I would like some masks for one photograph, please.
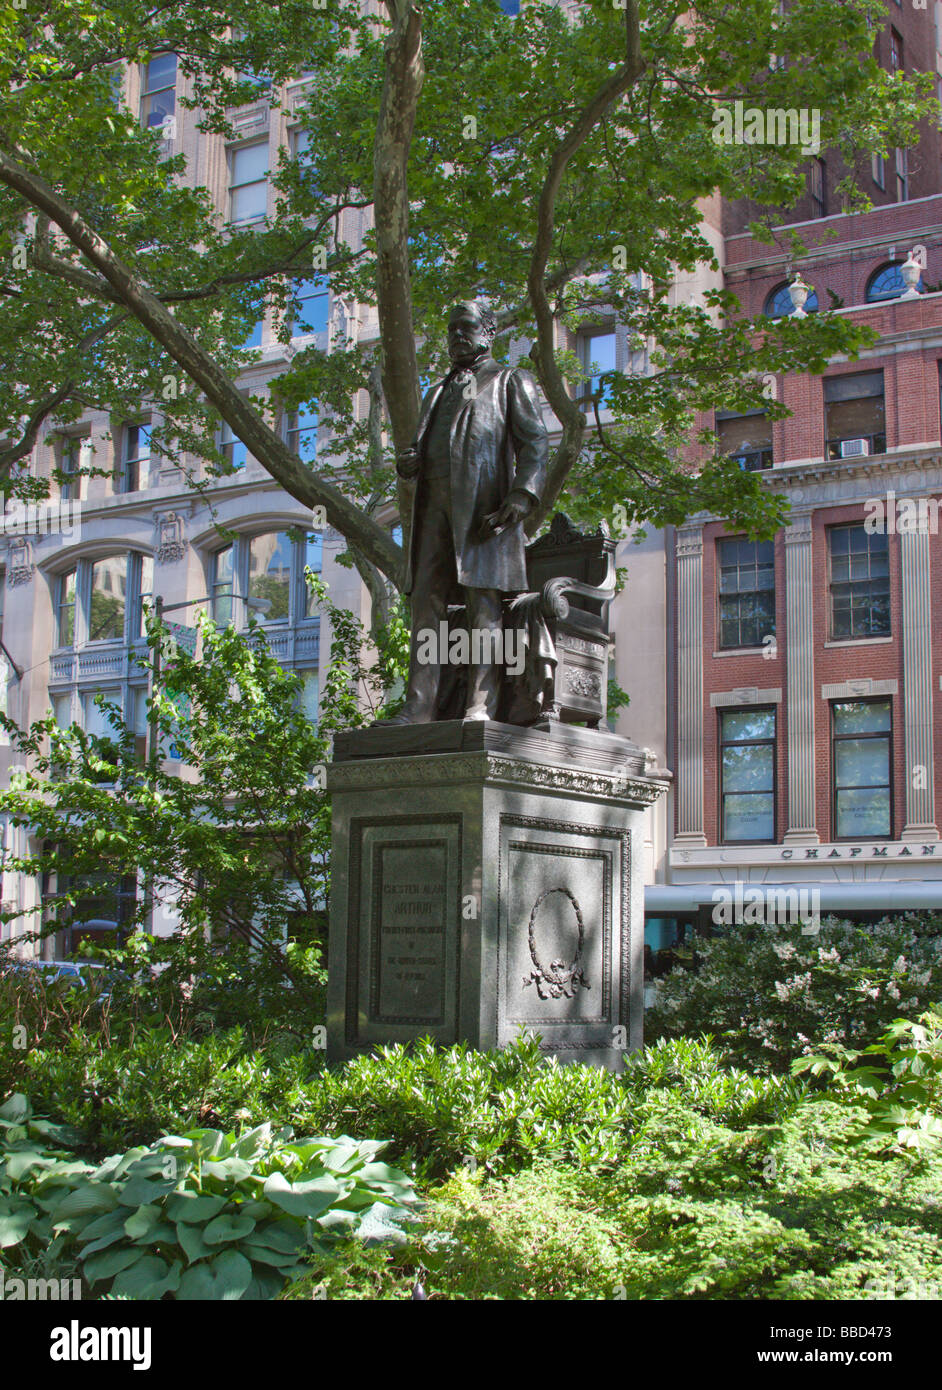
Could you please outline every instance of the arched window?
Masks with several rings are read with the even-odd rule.
[[[772,290],[767,298],[764,309],[765,315],[774,318],[787,316],[795,312],[789,292],[789,284],[785,282]],[[804,308],[805,313],[815,312],[818,308],[818,299],[814,289],[810,289]]]
[[[879,268],[870,278],[867,284],[865,299],[867,303],[879,302],[894,299],[900,296],[906,288],[899,263],[890,263]],[[918,293],[926,292],[921,276],[916,287]]]

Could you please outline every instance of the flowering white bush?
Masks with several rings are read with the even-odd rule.
[[[781,925],[732,927],[726,934],[696,943],[697,969],[677,968],[657,982],[655,1000],[645,1017],[646,1040],[711,1033],[740,1066],[748,1063],[760,1071],[787,1071],[793,1059],[831,1042],[858,1048],[874,1041],[894,1018],[914,1018],[942,997],[942,913],[914,913],[862,925],[831,917],[823,917],[818,935],[803,935],[797,927]]]

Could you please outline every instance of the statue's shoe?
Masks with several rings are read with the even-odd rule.
[[[464,722],[483,722],[492,718],[485,708],[481,707],[467,710],[463,717]]]
[[[405,706],[398,714],[387,719],[377,721],[378,725],[383,727],[390,726],[404,726],[432,722],[432,715],[425,711],[415,709],[410,710]]]

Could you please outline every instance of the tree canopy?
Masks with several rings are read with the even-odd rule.
[[[711,407],[783,409],[763,396],[764,373],[822,369],[834,353],[855,353],[868,333],[834,312],[804,319],[746,320],[732,294],[717,289],[690,303],[673,291],[678,276],[718,265],[702,224],[703,199],[716,192],[769,208],[764,235],[803,189],[807,154],[796,144],[723,144],[714,139],[716,109],[731,102],[819,111],[821,148],[839,147],[852,172],[861,152],[911,144],[927,108],[930,77],[881,70],[872,54],[873,28],[887,12],[876,0],[791,0],[782,14],[777,0],[593,0],[568,6],[529,0],[511,17],[493,0],[386,0],[384,7],[318,0],[170,0],[143,7],[126,0],[30,0],[0,8],[0,352],[0,482],[6,494],[36,495],[49,485],[25,469],[33,444],[93,408],[128,417],[150,401],[160,405],[155,441],[169,458],[205,460],[211,475],[227,471],[215,441],[221,418],[287,492],[306,506],[323,506],[366,576],[402,583],[402,551],[375,513],[392,500],[407,519],[408,485],[395,477],[394,454],[412,442],[424,381],[445,364],[444,311],[453,299],[485,294],[499,315],[498,357],[519,340],[562,429],[543,506],[528,524],[532,531],[561,496],[578,517],[610,515],[619,502],[630,520],[667,524],[705,507],[760,535],[780,524],[783,503],[756,478],[720,456],[688,462],[697,412]],[[121,68],[172,52],[185,79],[183,105],[198,111],[202,129],[234,138],[233,112],[251,99],[279,103],[285,81],[301,73],[312,78],[295,116],[309,135],[303,153],[284,149],[273,174],[278,210],[262,225],[229,225],[191,173],[116,95]],[[306,345],[271,382],[271,397],[244,398],[237,377],[254,355],[240,347],[264,304],[276,309],[286,345],[299,285],[322,268],[342,301],[378,308],[380,337],[328,352]],[[613,373],[588,400],[583,367],[554,344],[554,319],[574,327],[609,305],[650,355],[646,374]],[[275,410],[315,401],[331,436],[314,461],[302,461],[276,429]],[[336,237],[339,210],[371,207],[373,223],[360,247]],[[596,409],[603,388],[614,422],[602,429]],[[188,386],[168,399],[166,380],[176,373]],[[357,418],[353,401],[365,390],[372,405]],[[850,174],[845,205],[860,205]]]

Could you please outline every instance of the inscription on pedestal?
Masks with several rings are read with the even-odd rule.
[[[371,1015],[376,1021],[428,1023],[431,1027],[443,1023],[445,1011],[445,967],[446,849],[444,842],[418,841],[405,846],[379,846],[375,847],[373,921],[375,971]]]

